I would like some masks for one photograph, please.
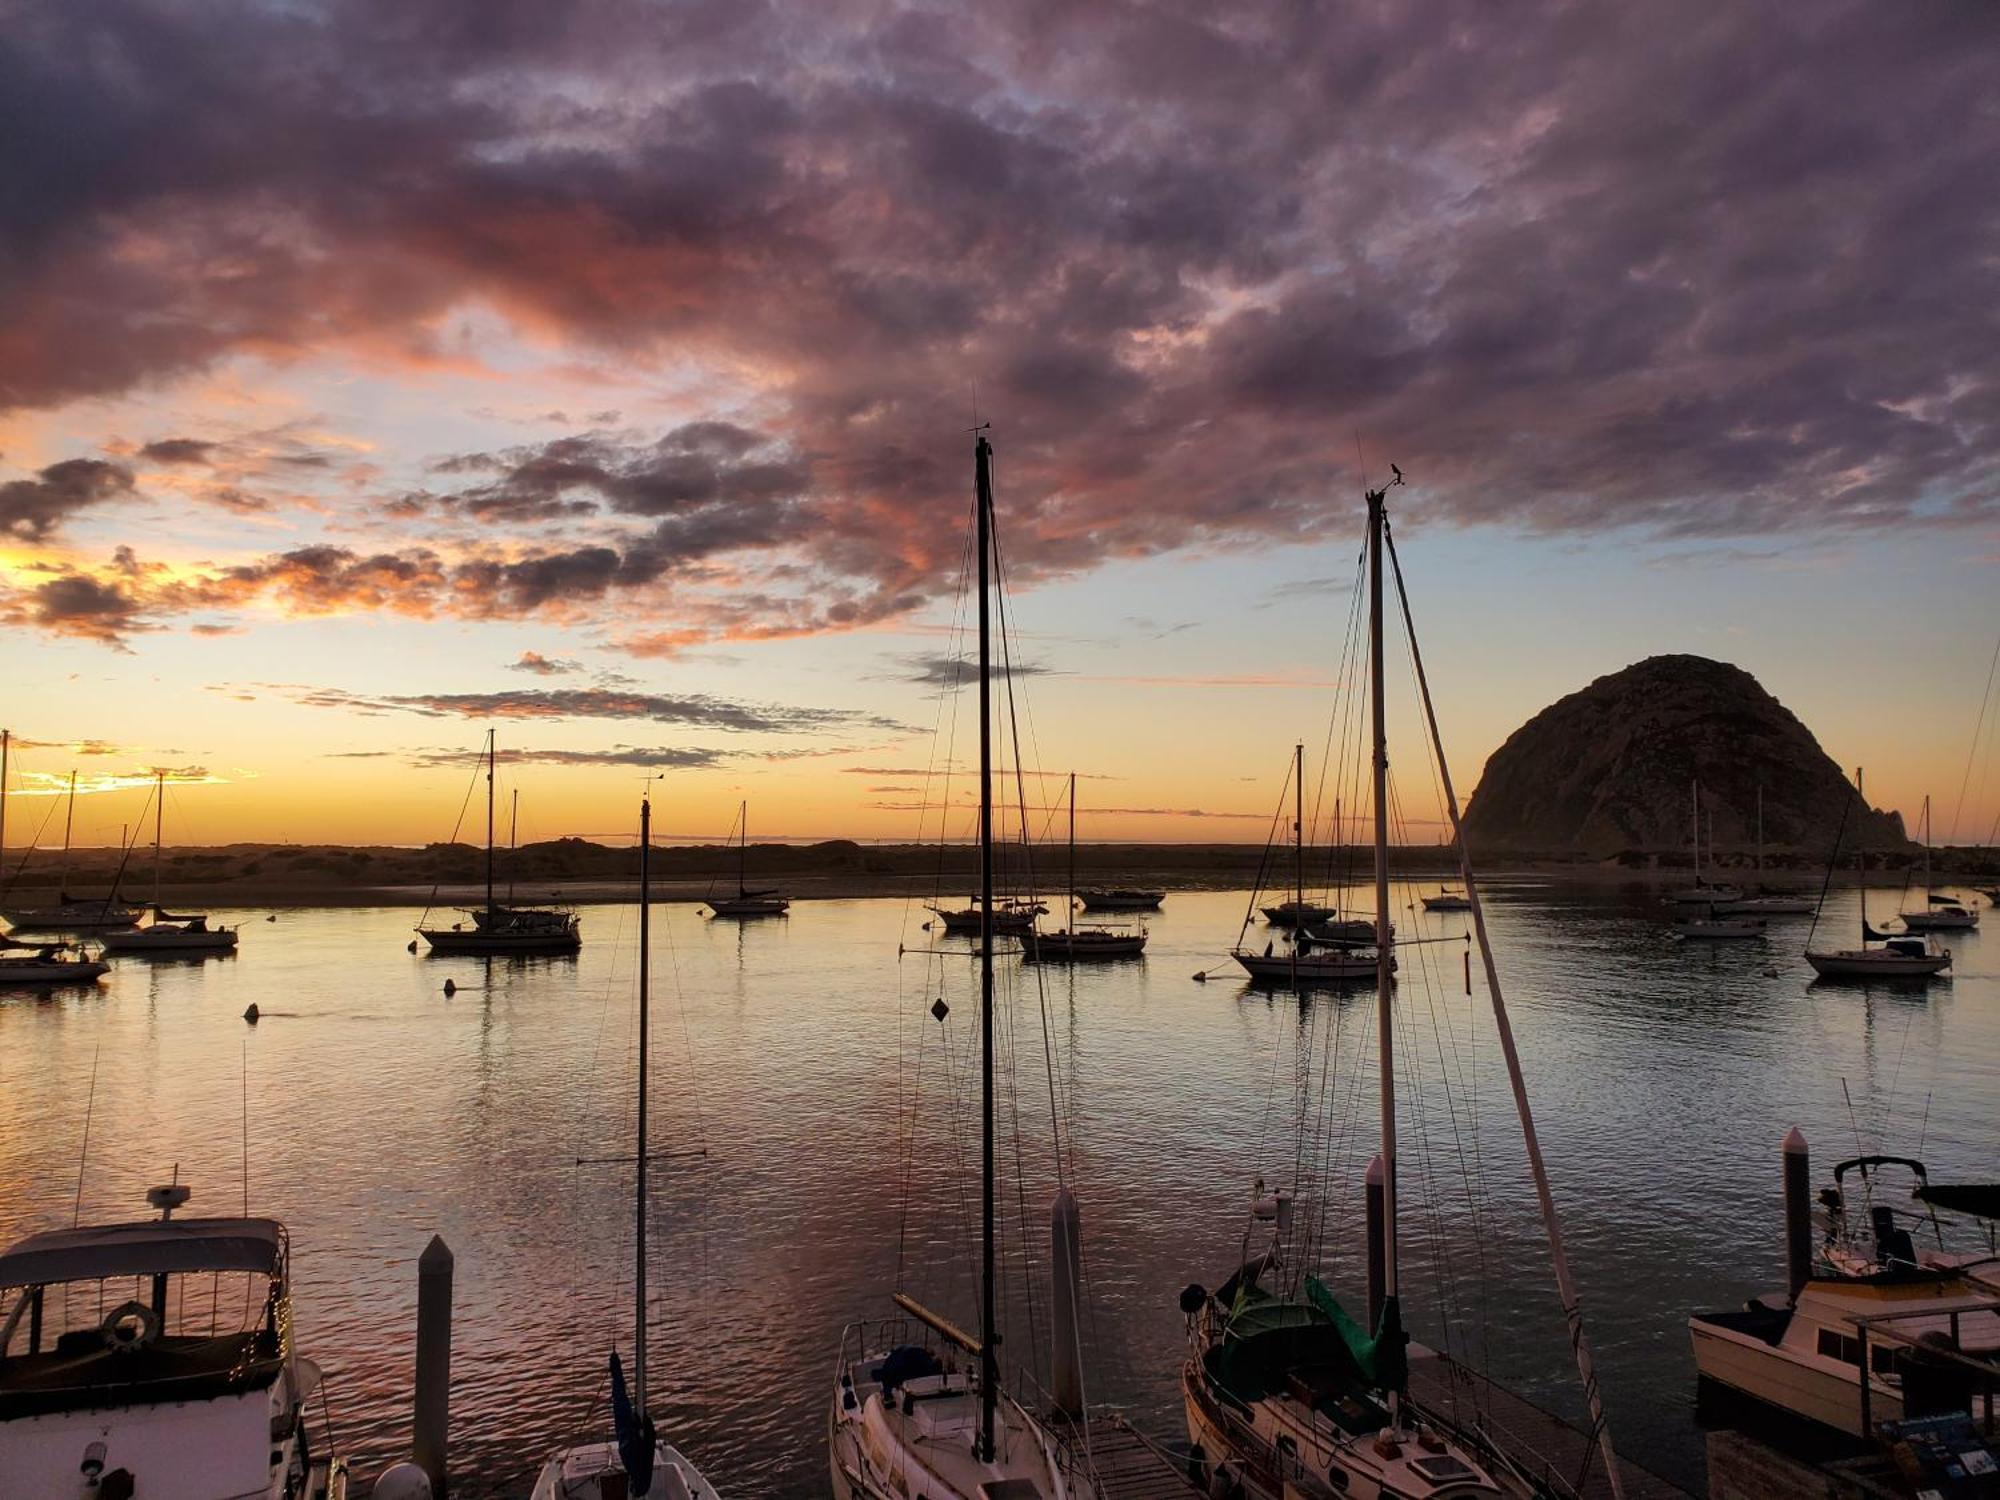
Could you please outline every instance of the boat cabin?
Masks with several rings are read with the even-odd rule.
[[[310,1469],[301,1410],[317,1372],[291,1352],[286,1233],[277,1221],[263,1218],[168,1218],[61,1230],[29,1236],[0,1255],[0,1495],[73,1493],[79,1474],[127,1472],[145,1500],[203,1500],[218,1494],[253,1496],[302,1494]],[[179,1206],[186,1188],[155,1189],[155,1206]]]

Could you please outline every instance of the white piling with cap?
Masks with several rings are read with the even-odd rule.
[[[1081,1415],[1084,1405],[1079,1313],[1080,1301],[1080,1215],[1074,1194],[1066,1187],[1057,1192],[1051,1211],[1053,1300],[1052,1319],[1053,1354],[1051,1391],[1054,1408],[1069,1416]]]
[[[435,1234],[418,1260],[419,1279],[412,1459],[427,1475],[434,1495],[442,1497],[447,1490],[446,1467],[451,1342],[452,1292],[455,1257],[441,1237]]]

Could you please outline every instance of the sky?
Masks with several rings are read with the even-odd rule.
[[[0,15],[0,621],[18,847],[78,771],[77,843],[109,843],[141,815],[149,770],[175,774],[168,841],[428,842],[453,831],[473,749],[496,727],[524,839],[627,834],[646,775],[670,834],[721,836],[748,800],[753,837],[912,838],[968,711],[939,696],[959,649],[973,423],[990,421],[1031,766],[1079,775],[1082,838],[1261,841],[1295,740],[1323,744],[1336,696],[1366,487],[1402,467],[1392,509],[1460,795],[1507,733],[1547,703],[1645,655],[1688,650],[1743,665],[1910,820],[1930,793],[1940,837],[1985,838],[2000,810],[2000,725],[1985,693],[2000,626],[2000,10],[1983,0],[1933,5],[885,4],[635,3],[14,3]],[[1400,787],[1412,828],[1436,827],[1428,775]],[[1392,736],[1416,758],[1405,689]]]

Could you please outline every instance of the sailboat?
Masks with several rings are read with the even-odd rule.
[[[0,937],[0,990],[23,987],[44,988],[73,984],[92,983],[108,971],[110,966],[98,958],[93,958],[82,946],[60,941],[38,943],[26,942],[10,937]]]
[[[560,1449],[545,1462],[532,1491],[531,1500],[641,1500],[657,1495],[666,1500],[717,1500],[717,1492],[680,1450],[660,1440],[648,1407],[647,1366],[647,1215],[650,926],[650,798],[641,797],[640,852],[636,1188],[634,1214],[635,1258],[635,1308],[633,1362],[629,1387],[624,1367],[615,1350],[609,1360],[614,1435],[611,1439]]]
[[[117,955],[152,956],[199,956],[234,952],[239,941],[236,928],[210,926],[206,914],[174,914],[161,907],[162,845],[164,799],[164,771],[156,773],[155,802],[156,817],[153,890],[149,922],[143,926],[105,933],[101,939],[105,953]]]
[[[466,911],[473,924],[470,930],[455,922],[450,928],[418,926],[417,931],[435,953],[492,956],[515,954],[567,954],[580,950],[580,918],[568,911],[517,907],[495,901],[494,809],[497,732],[489,729],[485,754],[486,806],[485,897],[483,908]]]
[[[1064,930],[1045,934],[1033,927],[1023,937],[1023,952],[1030,960],[1072,962],[1142,956],[1148,938],[1143,924],[1129,928],[1099,926],[1079,927],[1073,922],[1079,899],[1075,884],[1075,861],[1076,777],[1073,771],[1069,776],[1068,871]]]
[[[1181,1384],[1194,1463],[1225,1483],[1272,1495],[1319,1494],[1322,1475],[1338,1493],[1392,1500],[1569,1494],[1531,1455],[1506,1451],[1499,1431],[1455,1423],[1450,1412],[1415,1400],[1399,1290],[1397,1135],[1393,951],[1387,943],[1374,952],[1377,1019],[1380,1153],[1369,1175],[1371,1195],[1380,1191],[1380,1216],[1371,1209],[1371,1284],[1379,1264],[1380,1309],[1372,1330],[1362,1327],[1315,1276],[1305,1275],[1302,1298],[1268,1292],[1259,1282],[1283,1265],[1294,1209],[1290,1192],[1253,1189],[1252,1223],[1275,1227],[1270,1249],[1246,1259],[1215,1294],[1195,1284],[1180,1295],[1190,1338]],[[1603,1420],[1586,1340],[1519,1067],[1413,627],[1411,653],[1498,1025],[1570,1330],[1613,1496],[1621,1493],[1620,1475]],[[1390,911],[1386,712],[1384,699],[1383,552],[1387,528],[1385,488],[1367,491],[1375,918],[1386,932]],[[1399,569],[1396,576],[1405,622],[1409,611]]]
[[[847,1328],[837,1363],[828,1429],[832,1493],[839,1500],[1101,1500],[1099,1488],[1042,1421],[1002,1385],[998,1359],[995,1085],[994,938],[999,925],[994,893],[994,832],[992,778],[992,529],[991,448],[982,426],[975,443],[980,732],[978,958],[980,997],[983,1156],[980,1306],[976,1333],[969,1333],[901,1292],[894,1299],[905,1318]]]
[[[1819,977],[1837,979],[1927,979],[1951,967],[1951,952],[1934,944],[1928,937],[1877,932],[1868,921],[1865,856],[1859,886],[1861,947],[1852,949],[1815,949],[1811,946],[1813,934],[1809,932],[1804,956]],[[1855,795],[1866,808],[1863,771],[1857,768]],[[1839,860],[1838,835],[1833,860]]]
[[[1723,902],[1732,902],[1742,898],[1743,892],[1733,885],[1711,883],[1706,877],[1706,866],[1702,858],[1700,784],[1697,777],[1691,780],[1691,809],[1694,882],[1692,886],[1678,889],[1670,893],[1668,899],[1673,903],[1711,906]]]
[[[711,894],[706,903],[712,917],[744,918],[784,915],[788,912],[790,901],[776,888],[753,890],[747,887],[747,800],[741,804],[739,812],[739,869],[738,892],[736,896],[717,898]]]
[[[70,773],[66,810],[63,853],[58,876],[59,901],[56,906],[30,907],[9,906],[0,912],[16,930],[34,932],[89,933],[131,926],[140,915],[138,910],[117,899],[116,891],[103,899],[75,898],[62,888],[66,880],[71,844],[76,788],[76,772]],[[4,855],[11,730],[0,730],[0,855]]]
[[[1260,910],[1272,927],[1291,930],[1287,946],[1280,947],[1276,939],[1268,941],[1261,952],[1243,943],[1250,924],[1247,914],[1230,955],[1255,984],[1298,989],[1350,981],[1364,981],[1378,974],[1376,933],[1388,932],[1388,971],[1395,972],[1393,925],[1384,916],[1378,921],[1343,918],[1336,908],[1305,900],[1304,893],[1303,816],[1303,744],[1295,745],[1291,781],[1293,786],[1294,882],[1292,898]]]
[[[1938,895],[1933,891],[1931,881],[1931,798],[1926,794],[1923,807],[1923,874],[1926,906],[1923,910],[1899,914],[1903,927],[1909,932],[1956,931],[1976,929],[1979,923],[1978,912],[1952,897]]]
[[[1762,785],[1760,781],[1756,799],[1756,846],[1754,872],[1758,881],[1756,893],[1731,900],[1719,900],[1712,905],[1712,914],[1722,917],[1743,916],[1810,915],[1817,910],[1817,902],[1803,894],[1768,891],[1761,884],[1764,843]]]

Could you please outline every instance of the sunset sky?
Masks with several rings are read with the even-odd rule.
[[[2000,811],[2000,761],[1979,711],[2000,624],[2000,9],[1988,4],[1331,5],[570,3],[92,4],[7,6],[0,100],[0,623],[17,794],[83,774],[77,840],[104,844],[139,813],[147,767],[179,770],[168,839],[424,843],[452,831],[471,749],[497,724],[528,838],[622,834],[648,767],[669,832],[720,835],[743,796],[768,837],[910,837],[953,643],[975,420],[991,420],[1037,765],[1085,773],[1084,838],[1262,839],[1293,740],[1324,738],[1349,602],[1364,483],[1401,464],[1397,528],[1461,792],[1508,731],[1555,698],[1647,654],[1691,651],[1743,665],[1908,817],[1933,793],[1940,834],[1983,840]],[[25,843],[50,803],[17,795],[7,842]],[[1405,798],[1431,815],[1428,778],[1412,771]]]

